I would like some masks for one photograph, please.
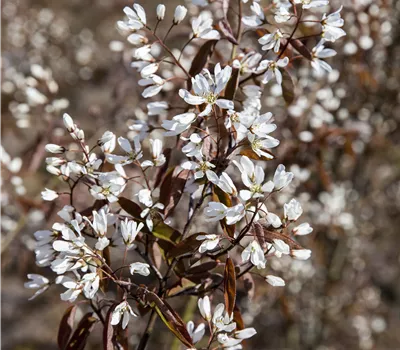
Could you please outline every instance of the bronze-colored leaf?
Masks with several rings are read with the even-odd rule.
[[[180,317],[171,307],[165,300],[163,300],[154,293],[152,292],[147,292],[144,296],[145,300],[157,313],[164,323],[170,330],[182,343],[190,348],[194,347],[193,346],[193,342],[186,328],[186,325]]]
[[[235,306],[233,314],[233,320],[236,324],[236,328],[237,330],[241,330],[245,328],[241,313],[239,308],[236,303]]]
[[[296,39],[291,39],[290,42],[291,46],[295,49],[304,57],[309,60],[312,60],[312,55],[310,51],[300,40]]]
[[[194,266],[188,269],[186,273],[189,275],[190,274],[196,274],[210,271],[218,266],[218,262],[214,261],[208,261],[206,262],[196,266]]]
[[[303,249],[303,247],[298,243],[288,236],[283,233],[269,230],[266,226],[263,225],[264,234],[265,238],[266,241],[272,244],[274,239],[278,239],[283,241],[284,242],[288,245],[289,245],[290,249]]]
[[[233,68],[231,77],[226,86],[225,91],[225,98],[233,101],[238,87],[239,86],[240,70],[236,68]]]
[[[111,324],[111,320],[112,314],[115,308],[115,307],[119,304],[116,303],[112,304],[107,313],[103,330],[103,346],[104,350],[114,350],[114,345],[113,341],[114,335],[114,329],[112,325]]]
[[[272,157],[270,158],[268,158],[264,156],[259,156],[254,152],[250,146],[245,146],[240,150],[240,154],[243,155],[244,155],[251,159],[258,160],[271,161],[269,160],[275,159],[275,156],[270,152],[266,150],[262,150],[267,153]]]
[[[238,42],[234,35],[231,27],[229,23],[226,19],[223,19],[218,22],[218,27],[219,29],[229,42],[230,42],[235,45],[238,45]]]
[[[201,243],[203,243],[195,238],[199,235],[205,234],[207,233],[199,233],[190,236],[184,240],[180,242],[171,250],[167,252],[168,259],[169,258],[177,258],[181,256],[189,253],[193,253],[193,251],[196,251],[201,244]]]
[[[164,212],[165,217],[168,217],[173,211],[179,202],[183,193],[184,188],[188,177],[190,172],[189,170],[181,170],[177,175],[173,175],[175,168],[171,168],[167,173],[162,182],[160,189],[160,202],[165,205]]]
[[[93,317],[93,313],[89,312],[90,313],[85,314],[79,323],[71,338],[68,343],[67,347],[64,349],[73,350],[83,350],[85,347],[88,338],[90,334],[93,329],[95,324],[98,320],[97,318]]]
[[[57,340],[59,349],[61,350],[65,349],[69,339],[72,333],[75,315],[76,314],[77,306],[73,305],[66,309],[66,310],[60,322]]]
[[[152,232],[151,234],[160,239],[165,240],[173,244],[173,245],[177,244],[180,240],[182,236],[182,234],[177,230],[169,226],[160,220],[154,227]]]
[[[196,55],[193,60],[189,73],[192,77],[200,73],[207,63],[208,60],[211,56],[213,52],[215,46],[218,41],[219,40],[210,40],[205,42]],[[189,78],[188,83],[188,90],[192,89],[191,88],[191,81]]]
[[[228,257],[225,264],[224,279],[224,294],[225,306],[229,316],[233,313],[236,299],[236,278],[235,267],[232,259]]]
[[[142,210],[138,204],[124,197],[119,197],[119,201],[118,202],[122,209],[125,210],[125,211],[136,219],[142,221],[144,220],[140,217]]]
[[[282,91],[283,97],[286,103],[289,105],[294,101],[295,97],[294,91],[295,89],[293,81],[287,70],[283,69],[281,70],[282,76]]]
[[[255,236],[261,247],[265,248],[266,247],[266,243],[264,235],[263,226],[258,222],[253,222],[251,226],[251,233]]]

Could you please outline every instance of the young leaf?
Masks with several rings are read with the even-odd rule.
[[[144,297],[147,303],[149,303],[152,308],[154,308],[157,313],[164,323],[175,335],[182,343],[192,349],[193,345],[192,340],[189,334],[183,321],[177,313],[171,308],[167,302],[159,298],[156,294],[152,292],[147,292]]]
[[[109,309],[106,316],[105,323],[103,330],[103,346],[104,350],[114,350],[113,338],[114,336],[114,329],[112,325],[111,324],[111,320],[112,314],[115,308],[118,304],[119,303],[114,303]]]
[[[223,19],[218,22],[218,27],[221,32],[222,32],[229,42],[230,42],[235,45],[237,45],[239,44],[233,33],[232,29],[229,23],[226,19]]]
[[[168,259],[169,258],[177,258],[188,253],[192,253],[198,249],[202,242],[196,239],[197,236],[204,233],[199,233],[190,236],[184,240],[180,242],[171,250],[167,252]]]
[[[118,202],[122,209],[125,210],[125,211],[136,219],[141,221],[144,220],[140,217],[140,213],[142,212],[142,210],[138,204],[124,197],[120,197]]]
[[[275,159],[275,156],[271,153],[269,151],[263,150],[270,155],[271,155],[272,158],[268,158],[263,156],[259,156],[254,152],[250,146],[245,146],[240,150],[240,154],[243,155],[244,155],[251,159],[258,160],[271,161],[269,160]]]
[[[66,310],[60,322],[57,340],[59,349],[61,350],[65,349],[65,348],[72,333],[73,325],[77,307],[76,305],[73,305],[66,309]]]
[[[234,264],[231,258],[227,257],[225,265],[224,280],[224,294],[225,306],[229,316],[233,313],[236,299],[236,276]]]
[[[225,96],[224,97],[229,100],[234,100],[235,95],[239,84],[240,72],[240,70],[236,68],[233,68],[231,77],[226,86],[225,92]]]
[[[189,170],[183,170],[176,175],[173,175],[175,168],[171,168],[168,172],[164,178],[160,188],[160,202],[164,204],[165,207],[164,212],[165,217],[168,217],[172,212],[179,202],[183,192],[187,179],[189,175]]]
[[[189,73],[192,77],[200,73],[205,66],[209,58],[212,54],[215,46],[218,41],[219,40],[210,40],[205,42],[196,55],[193,60]],[[188,80],[188,89],[191,89],[191,82],[192,81]]]
[[[304,57],[309,60],[312,60],[312,55],[310,51],[300,40],[296,39],[291,39],[290,42],[291,46],[295,49]]]
[[[282,89],[283,97],[286,103],[289,105],[293,102],[295,97],[294,90],[294,84],[292,79],[288,72],[284,69],[281,70],[282,76]]]
[[[90,312],[83,316],[83,317],[79,323],[70,340],[67,345],[66,349],[71,350],[84,350],[88,337],[93,329],[94,325],[98,320],[97,318],[93,317],[93,313]]]
[[[241,313],[239,308],[236,303],[235,306],[233,314],[233,321],[236,322],[236,328],[237,330],[241,330],[245,328]]]

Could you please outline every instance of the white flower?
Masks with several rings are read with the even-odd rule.
[[[109,241],[107,237],[106,238],[108,222],[107,221],[107,215],[106,208],[102,209],[101,209],[97,212],[98,211],[93,211],[93,223],[87,218],[85,217],[86,220],[90,225],[98,238],[98,242],[96,243],[95,248],[99,250],[103,250],[105,247],[109,245]]]
[[[237,192],[237,190],[232,180],[229,175],[225,172],[222,172],[220,177],[218,179],[218,177],[214,172],[210,171],[214,176],[211,179],[208,175],[208,179],[221,189],[223,191],[226,193],[235,195]]]
[[[284,217],[288,219],[290,221],[296,221],[301,215],[303,211],[301,206],[299,202],[295,199],[292,199],[289,203],[285,203],[284,206]]]
[[[236,327],[236,323],[232,321],[233,317],[233,313],[232,315],[228,315],[226,311],[224,315],[225,308],[224,304],[221,303],[216,306],[212,319],[212,322],[217,331],[218,332],[223,331],[228,332],[232,332]]]
[[[144,10],[143,7],[138,4],[134,4],[133,9],[129,7],[125,7],[123,10],[127,17],[128,17],[128,21],[123,23],[131,30],[138,30],[142,28],[146,25],[146,15]]]
[[[127,41],[133,45],[138,46],[140,46],[144,44],[147,44],[148,40],[145,36],[136,33],[132,33],[127,37]]]
[[[118,143],[122,149],[127,153],[123,156],[106,153],[106,158],[109,163],[125,165],[130,164],[135,161],[141,159],[143,154],[142,151],[139,136],[135,136],[133,139],[134,147],[133,149],[129,140],[125,138],[121,137],[118,138]]]
[[[159,4],[157,7],[156,11],[157,17],[158,20],[161,21],[164,19],[165,13],[166,8],[164,4]]]
[[[111,203],[118,201],[118,196],[125,188],[126,184],[125,180],[116,173],[101,173],[98,179],[100,185],[93,185],[90,189],[91,194],[94,198],[102,200],[107,199]]]
[[[321,22],[323,28],[322,31],[322,37],[327,41],[333,42],[346,35],[346,32],[341,28],[344,24],[344,20],[341,18],[340,13],[343,7],[342,5],[337,11],[327,16],[324,12]]]
[[[274,184],[276,190],[279,190],[287,186],[292,180],[294,176],[295,175],[291,172],[286,172],[285,170],[285,166],[281,164],[279,164],[275,172],[273,180]]]
[[[326,70],[327,72],[331,72],[332,70],[331,66],[321,59],[332,57],[336,55],[338,53],[332,49],[328,49],[324,47],[325,40],[321,39],[317,45],[312,49],[312,59],[311,63],[312,67],[316,70],[317,74],[322,74],[323,70]]]
[[[227,66],[222,70],[219,62],[215,67],[214,72],[214,79],[208,70],[204,69],[205,74],[199,74],[192,78],[192,84],[195,95],[192,95],[187,89],[180,89],[179,94],[185,101],[187,103],[191,105],[197,105],[206,104],[206,108],[198,116],[205,116],[210,114],[214,104],[223,109],[233,109],[234,105],[233,102],[225,99],[219,99],[219,95],[225,87],[231,76],[232,70],[231,66]]]
[[[213,250],[218,245],[220,237],[217,235],[213,234],[210,234],[206,235],[200,235],[196,237],[196,240],[201,240],[203,241],[199,248],[199,252],[202,253],[203,253],[209,250]]]
[[[49,288],[49,280],[46,278],[40,275],[36,274],[28,274],[27,276],[31,281],[26,282],[24,283],[24,287],[30,289],[38,289],[33,296],[28,299],[31,300],[41,294]]]
[[[279,68],[283,68],[287,66],[289,62],[289,57],[285,57],[285,58],[277,60],[279,61],[269,60],[263,60],[260,64],[258,70],[262,71],[266,70],[265,74],[264,74],[262,82],[265,84],[272,80],[273,77],[275,77],[278,84],[281,85],[282,83],[282,74],[279,69]]]
[[[200,341],[203,337],[205,333],[205,327],[204,323],[199,324],[196,329],[193,321],[189,321],[186,326],[188,332],[191,338],[192,338],[193,344],[195,344]]]
[[[294,3],[297,4],[302,4],[302,8],[305,9],[315,8],[325,6],[329,4],[329,0],[294,0]]]
[[[265,258],[263,249],[260,247],[259,243],[255,240],[253,240],[242,252],[241,257],[243,262],[246,262],[250,260],[252,264],[256,266],[259,269],[265,268],[266,260]]]
[[[145,90],[143,92],[141,97],[148,98],[152,97],[158,94],[163,88],[166,81],[158,75],[153,74],[144,79],[139,80],[138,84],[141,86],[147,86]]]
[[[275,21],[278,23],[284,23],[288,21],[291,17],[291,15],[287,8],[285,7],[279,7],[277,11],[275,12],[274,17]]]
[[[52,201],[57,198],[59,197],[58,193],[52,190],[46,188],[44,189],[46,190],[41,192],[42,199],[48,201]]]
[[[69,132],[71,133],[72,131],[73,133],[76,128],[76,125],[74,123],[72,118],[66,113],[64,113],[63,116],[63,121],[64,125],[68,131]]]
[[[131,263],[130,266],[130,272],[133,276],[134,273],[146,276],[150,275],[150,266],[146,263],[137,262],[135,263]]]
[[[106,131],[98,141],[98,144],[101,148],[104,153],[110,153],[114,151],[116,144],[116,138],[115,134],[110,131]]]
[[[282,32],[278,29],[273,33],[264,35],[263,37],[259,38],[258,42],[262,45],[262,50],[267,51],[265,50],[269,50],[273,48],[275,53],[279,51],[281,39],[283,36]]]
[[[160,115],[165,113],[165,112],[169,107],[168,103],[164,101],[157,101],[155,102],[151,102],[147,104],[148,114],[149,116]]]
[[[279,146],[280,141],[270,136],[266,138],[261,138],[255,137],[257,136],[253,134],[249,134],[248,137],[252,150],[260,157],[265,157],[269,159],[273,159],[273,156],[268,152],[265,150]]]
[[[145,79],[147,78],[151,78],[157,71],[159,67],[159,63],[155,62],[157,63],[152,63],[147,65],[140,70],[141,77]],[[152,81],[154,81],[153,79]]]
[[[198,162],[198,163],[194,161],[186,161],[180,165],[182,168],[188,170],[193,170],[195,171],[194,178],[197,179],[203,178],[206,174],[208,180],[212,182],[216,180],[216,177],[218,182],[218,178],[216,174],[212,171],[209,169],[216,168],[214,167],[216,166],[209,162],[204,160],[201,158],[197,158]]]
[[[271,285],[275,287],[278,287],[285,286],[285,282],[282,278],[275,276],[271,275],[267,275],[265,278],[266,282],[267,282]]]
[[[282,222],[279,216],[273,213],[269,212],[268,212],[265,218],[268,224],[272,225],[274,228],[278,228],[282,226]]]
[[[116,306],[116,307],[112,313],[111,320],[110,324],[111,323],[112,325],[116,325],[120,323],[122,317],[122,327],[124,330],[127,326],[131,315],[136,317],[137,315],[135,314],[130,306],[127,301],[123,301],[123,302]]]
[[[173,23],[176,25],[183,21],[187,13],[187,8],[184,6],[180,5],[176,7],[173,20]]]
[[[312,252],[310,251],[312,250],[304,249],[301,249],[297,250],[292,250],[291,252],[291,256],[296,259],[301,260],[306,260],[310,258]]]
[[[189,141],[191,141],[183,147],[182,148],[182,152],[188,157],[194,157],[198,159],[199,159],[203,158],[202,149],[203,141],[202,137],[198,134],[194,133],[190,135],[189,139],[182,136],[181,137],[182,140]]]
[[[203,297],[205,298],[199,298],[198,301],[198,307],[202,316],[206,321],[210,321],[212,317],[211,314],[211,308],[210,301],[208,296]]]
[[[162,152],[162,141],[158,139],[152,140],[154,139],[150,139],[151,148],[152,152],[152,161],[145,161],[142,163],[142,167],[145,167],[160,166],[164,164],[166,159],[165,158],[164,154]]]
[[[257,334],[257,332],[254,328],[250,327],[252,328],[247,328],[237,331],[234,332],[234,337],[237,339],[247,339]]]
[[[200,38],[210,40],[216,40],[220,39],[220,35],[218,31],[213,29],[212,25],[213,23],[213,19],[211,13],[206,11],[203,11],[198,17],[193,19],[192,22],[192,26],[193,36],[196,38]]]
[[[163,217],[161,213],[159,213],[157,209],[162,210],[164,209],[164,205],[161,203],[155,203],[154,205],[151,195],[151,191],[147,189],[143,189],[138,192],[138,198],[141,203],[144,204],[147,208],[143,210],[140,215],[142,219],[146,217],[146,225],[151,232],[153,229],[153,217],[156,213],[162,217]]]
[[[55,144],[47,144],[45,147],[46,152],[57,154],[61,154],[65,152],[67,150],[63,147]]]
[[[248,115],[245,113],[240,113],[239,116],[240,125],[238,129],[238,133],[245,133],[246,135],[250,132],[261,138],[268,138],[271,136],[267,135],[276,130],[277,126],[272,122],[274,121],[272,113],[269,112],[264,114],[255,116],[253,115]],[[243,128],[244,127],[248,130],[244,130]]]
[[[95,272],[93,273],[88,273],[83,276],[80,282],[83,284],[83,291],[86,298],[91,299],[94,297],[98,290],[99,288],[100,278]]]
[[[278,239],[274,239],[272,244],[276,251],[276,253],[275,254],[280,257],[282,255],[280,254],[289,255],[290,253],[290,248],[288,244],[287,244],[282,240]],[[277,253],[279,254],[276,254]]]
[[[265,16],[263,10],[260,5],[256,2],[252,2],[254,3],[250,6],[251,11],[253,12],[253,16],[245,16],[242,18],[242,22],[246,25],[250,27],[256,27],[262,25],[265,21]]]
[[[206,221],[212,222],[219,221],[225,218],[228,225],[232,225],[241,220],[244,216],[245,212],[243,204],[239,203],[239,204],[233,207],[227,208],[223,203],[217,202],[209,202],[207,207],[204,210],[204,214],[208,217]]]
[[[129,249],[133,247],[135,247],[134,241],[138,233],[140,232],[144,225],[143,223],[136,223],[136,222],[132,220],[128,220],[128,218],[125,219],[125,220],[121,222],[121,224],[120,228],[124,243],[127,247]]]
[[[303,223],[293,228],[293,234],[298,235],[306,235],[310,234],[313,230],[313,228],[308,224],[310,223]]]
[[[197,117],[194,113],[186,113],[178,115],[177,115],[172,118],[172,120],[164,120],[161,125],[164,129],[168,130],[165,134],[165,136],[175,136],[180,134],[186,130],[190,128],[191,124],[195,121]]]
[[[263,196],[265,192],[272,192],[273,185],[270,181],[264,184],[263,184],[265,176],[263,168],[257,165],[255,167],[253,163],[247,156],[242,156],[240,159],[240,163],[234,160],[233,163],[237,166],[241,173],[241,177],[243,184],[250,190],[241,190],[239,194],[240,194],[240,198],[244,201],[248,201],[252,198],[258,198]]]

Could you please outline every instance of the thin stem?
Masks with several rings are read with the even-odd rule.
[[[151,334],[154,328],[155,322],[156,322],[157,314],[154,309],[153,309],[150,315],[150,317],[144,333],[137,348],[137,350],[145,350],[146,347]]]
[[[242,0],[238,0],[239,11],[238,15],[238,19],[239,23],[238,22],[237,36],[236,34],[238,45],[233,45],[231,57],[233,59],[236,55],[237,48],[240,43],[242,34],[242,15],[243,9]]]
[[[196,38],[195,37],[193,34],[189,39],[183,46],[181,49],[180,55],[179,55],[178,60],[179,62],[183,54],[184,50],[191,42],[192,41]]]

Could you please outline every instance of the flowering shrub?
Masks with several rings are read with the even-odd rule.
[[[52,281],[35,273],[30,275],[25,287],[36,289],[35,297],[56,283],[65,288],[60,299],[71,302],[80,298],[92,308],[80,321],[74,332],[71,325],[77,306],[68,308],[61,322],[58,339],[60,348],[83,348],[90,332],[98,322],[104,325],[104,349],[127,346],[128,338],[125,330],[134,318],[150,313],[147,327],[137,349],[144,349],[159,317],[186,348],[241,349],[243,340],[254,336],[257,330],[245,327],[236,299],[242,277],[255,267],[266,282],[275,287],[285,286],[285,280],[268,272],[267,259],[278,259],[285,255],[298,260],[308,260],[312,253],[296,239],[313,231],[309,223],[300,221],[303,210],[300,202],[293,197],[274,212],[267,208],[277,207],[279,197],[295,176],[281,164],[266,173],[264,167],[267,161],[275,159],[274,150],[282,141],[273,136],[277,128],[272,113],[265,112],[261,102],[264,86],[274,80],[281,87],[284,100],[290,104],[294,98],[294,84],[288,71],[294,71],[298,59],[308,60],[317,75],[332,71],[326,60],[337,53],[326,46],[345,35],[339,9],[331,14],[323,14],[321,20],[307,20],[306,13],[328,4],[328,0],[273,1],[266,9],[255,1],[247,9],[244,1],[208,4],[206,0],[193,2],[204,9],[197,18],[192,18],[190,38],[177,56],[167,45],[168,35],[186,20],[188,9],[183,6],[176,7],[169,29],[163,36],[157,30],[161,21],[166,20],[166,6],[157,5],[157,23],[148,23],[145,9],[139,4],[124,8],[125,19],[117,22],[118,29],[134,47],[131,66],[140,73],[143,99],[150,99],[162,93],[166,100],[147,103],[147,121],[134,121],[128,135],[118,137],[111,131],[106,131],[96,144],[87,140],[83,131],[66,112],[63,117],[64,125],[72,139],[70,144],[47,144],[44,149],[52,155],[46,158],[47,171],[64,183],[64,190],[44,189],[41,197],[47,201],[67,199],[69,203],[58,212],[60,219],[50,229],[36,232],[36,261],[39,266],[49,266],[58,276]],[[197,296],[199,313],[205,322],[185,322],[171,304],[172,298]],[[315,48],[308,48],[296,34],[300,24],[309,22],[320,27]],[[28,89],[27,97],[47,104],[47,98],[37,90]],[[44,82],[51,81],[51,75],[36,67],[34,75],[41,75]],[[192,56],[184,51],[189,44],[198,42],[199,46]],[[206,9],[207,5],[217,8],[218,23]],[[222,49],[223,55],[215,56],[216,46]],[[258,38],[257,50],[250,38]],[[85,207],[80,208],[84,197]]]

